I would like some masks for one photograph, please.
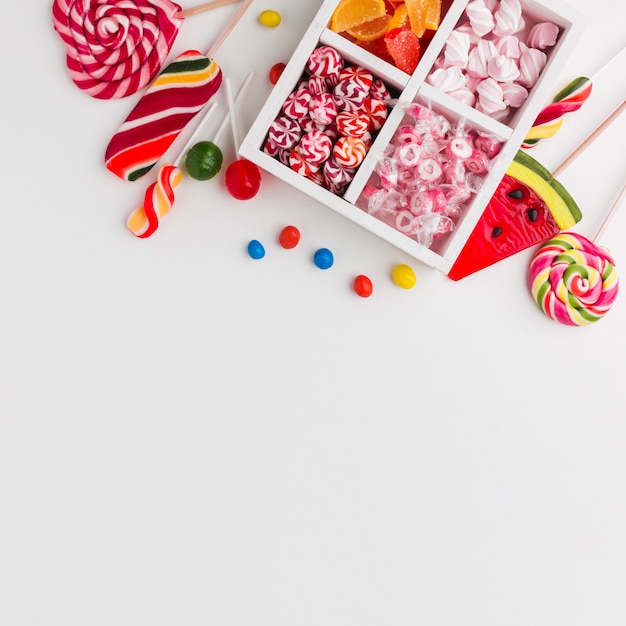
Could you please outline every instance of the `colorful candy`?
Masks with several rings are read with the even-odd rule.
[[[529,286],[533,297],[541,310],[550,318],[563,324],[575,326],[587,325],[597,321],[604,317],[616,300],[619,289],[619,279],[613,258],[609,252],[581,235],[570,233],[562,233],[543,244],[535,254],[530,266],[529,277]]]
[[[223,155],[221,150],[214,142],[208,141],[202,141],[193,145],[189,150],[185,158],[185,169],[189,175],[196,180],[203,181],[213,178],[221,169],[223,162]]]
[[[272,10],[263,10],[259,15],[259,22],[263,25],[272,28],[274,28],[281,24],[282,19],[280,14],[276,11]]]
[[[371,279],[365,275],[362,274],[355,277],[353,283],[353,289],[357,295],[363,298],[366,298],[371,296],[373,292],[373,285]]]
[[[334,263],[334,257],[332,252],[327,248],[321,248],[316,250],[313,257],[313,261],[316,266],[320,269],[325,270],[331,268]]]
[[[415,286],[417,279],[414,270],[409,266],[405,264],[399,264],[393,268],[391,276],[394,283],[403,289],[409,290]]]
[[[592,92],[592,82],[587,77],[578,77],[572,81],[555,96],[552,102],[541,111],[535,120],[522,145],[523,148],[530,148],[537,144],[541,139],[553,136],[560,129],[565,114],[580,109]]]
[[[248,243],[247,250],[248,253],[251,258],[257,260],[264,258],[266,252],[264,247],[260,241],[253,239]]]
[[[182,171],[173,165],[164,165],[159,169],[157,180],[147,188],[142,206],[131,214],[127,221],[128,228],[134,235],[140,238],[146,238],[155,232],[158,227],[160,219],[171,210],[174,200],[174,187],[179,184],[183,176]]]
[[[275,64],[270,68],[268,76],[269,80],[272,85],[275,85],[282,74],[287,64],[280,62]]]
[[[78,87],[90,95],[100,99],[120,98],[133,94],[146,85],[154,78],[168,54],[183,20],[175,16],[182,7],[167,0],[60,0],[54,0],[52,10],[54,27],[66,45],[66,61],[70,77]]]
[[[285,249],[291,249],[295,248],[298,244],[300,240],[301,235],[299,229],[292,225],[288,225],[283,228],[280,233],[278,239],[280,245]]]
[[[108,169],[124,180],[134,181],[146,174],[166,151],[189,121],[200,111],[220,87],[222,80],[221,70],[212,60],[196,51],[186,51],[164,69],[151,85],[108,144],[105,154],[105,162]]]

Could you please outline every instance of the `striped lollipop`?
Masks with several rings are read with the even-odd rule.
[[[575,111],[581,108],[592,92],[592,81],[586,77],[578,77],[572,81],[555,96],[552,102],[540,112],[522,144],[522,148],[530,148],[536,145],[541,139],[553,136],[561,127],[565,114]]]
[[[77,86],[91,96],[100,99],[122,98],[131,95],[149,83],[161,68],[173,44],[185,17],[234,2],[239,0],[215,0],[185,11],[176,3],[166,0],[54,0],[52,7],[53,26],[66,46],[66,63],[70,77]]]

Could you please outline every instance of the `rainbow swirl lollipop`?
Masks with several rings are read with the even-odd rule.
[[[541,310],[550,318],[563,324],[574,326],[588,325],[604,317],[616,300],[619,289],[619,276],[612,256],[606,249],[597,245],[582,235],[571,233],[562,233],[543,244],[535,254],[531,263],[529,273],[529,287],[533,297]]]

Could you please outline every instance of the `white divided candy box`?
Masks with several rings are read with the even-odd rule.
[[[557,0],[486,0],[486,4],[464,0],[443,0],[440,24],[420,41],[420,57],[410,74],[396,67],[403,64],[377,47],[377,42],[365,43],[329,27],[339,0],[325,0],[286,66],[240,147],[240,155],[387,241],[422,262],[447,274],[482,214],[541,109],[554,98],[561,69],[578,36],[579,21],[571,8]],[[492,16],[502,7],[501,21],[516,20],[508,8],[521,5],[522,21],[515,26],[500,23],[495,32],[487,14],[470,15],[473,7],[491,6]],[[543,41],[538,25],[558,26],[556,41]],[[340,80],[335,62],[339,57],[343,74]],[[363,110],[369,117],[369,125],[363,126]]]

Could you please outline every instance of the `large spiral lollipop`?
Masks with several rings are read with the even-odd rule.
[[[121,98],[133,94],[150,82],[161,68],[172,46],[185,17],[234,2],[239,0],[215,0],[185,11],[177,4],[168,0],[54,0],[52,7],[53,25],[66,45],[66,61],[70,76],[77,86],[93,97],[101,99]]]

